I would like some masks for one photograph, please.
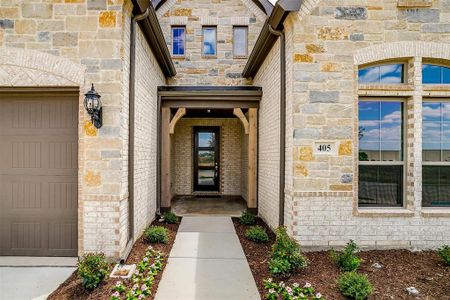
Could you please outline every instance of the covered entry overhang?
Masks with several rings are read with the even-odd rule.
[[[248,145],[245,150],[246,161],[242,161],[247,172],[245,180],[246,187],[244,196],[248,209],[257,212],[257,180],[258,114],[259,103],[262,96],[262,91],[261,87],[247,86],[162,86],[158,88],[159,108],[158,124],[159,128],[158,147],[158,184],[159,208],[163,211],[171,210],[172,200],[175,195],[173,188],[173,179],[171,175],[175,166],[172,157],[175,150],[172,141],[175,131],[176,124],[183,118],[197,113],[202,110],[214,112],[220,118],[220,112],[226,112],[234,118],[238,118],[243,130]]]

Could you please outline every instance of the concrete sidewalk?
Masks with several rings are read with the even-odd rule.
[[[191,300],[254,300],[259,300],[260,297],[254,280],[230,217],[183,217],[175,242],[170,254],[169,259],[157,291],[155,300],[170,300],[174,299]]]

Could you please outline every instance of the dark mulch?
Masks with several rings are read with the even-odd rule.
[[[367,275],[374,288],[371,300],[386,299],[407,299],[450,300],[450,268],[444,264],[435,251],[413,252],[405,250],[379,250],[361,252],[360,256],[363,260],[359,272]],[[306,282],[311,283],[316,292],[320,292],[327,299],[347,299],[340,294],[337,284],[339,270],[331,260],[329,250],[319,252],[309,252],[303,253],[309,261],[308,267],[299,273],[292,276],[288,279],[277,279],[291,284],[297,282],[302,285]],[[264,297],[266,291],[263,286],[263,280],[271,277],[268,268],[268,262],[270,258],[271,246],[275,240],[275,236],[270,229],[262,220],[258,219],[257,224],[266,228],[270,238],[270,242],[265,244],[258,244],[245,239],[245,231],[249,226],[241,225],[238,218],[232,219],[260,293]],[[413,286],[419,290],[420,296],[415,298],[409,297],[405,288]],[[371,266],[376,262],[382,265],[382,269],[376,269]]]
[[[77,277],[76,270],[72,275],[55,290],[48,298],[49,300],[74,299],[105,300],[110,299],[111,294],[113,293],[112,288],[118,280],[109,278],[102,283],[97,288],[90,292],[88,292],[83,288],[81,279]],[[137,263],[141,261],[147,248],[151,245],[153,248],[162,252],[164,256],[164,267],[165,267],[169,253],[173,245],[179,224],[167,224],[161,223],[155,220],[152,224],[153,225],[163,226],[169,229],[169,244],[150,244],[145,242],[142,237],[136,241],[126,261],[127,264]],[[152,296],[146,299],[153,299],[155,294],[163,272],[160,272],[155,279],[152,289]]]

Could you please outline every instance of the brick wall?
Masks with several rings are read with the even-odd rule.
[[[145,39],[140,28],[138,27],[136,45],[136,72],[135,95],[135,141],[134,162],[135,166],[134,177],[134,232],[135,238],[139,237],[143,231],[155,217],[157,197],[156,193],[157,173],[157,95],[157,87],[165,84],[165,79],[152,52]]]
[[[411,2],[386,0],[371,3],[343,0],[338,4],[334,1],[305,1],[299,13],[289,19],[293,22],[293,52],[289,59],[293,66],[292,104],[293,142],[292,190],[288,190],[290,216],[289,229],[303,245],[322,247],[345,244],[350,238],[367,247],[433,248],[450,241],[450,212],[444,208],[427,209],[421,207],[421,102],[423,97],[430,96],[449,98],[448,88],[440,91],[424,91],[421,82],[421,65],[423,58],[450,59],[450,4],[448,0],[428,2],[427,7],[414,7]],[[396,209],[357,208],[358,189],[358,116],[357,105],[359,96],[399,96],[406,101],[407,127],[406,172],[405,207]],[[357,86],[357,66],[391,59],[405,61],[408,69],[408,88],[387,86],[367,87]],[[316,155],[314,145],[318,140],[336,145],[336,153],[329,155]]]
[[[169,49],[171,49],[171,25],[186,25],[186,54],[184,58],[173,58],[178,73],[175,77],[169,79],[169,84],[174,85],[237,85],[250,84],[250,80],[242,78],[241,74],[247,60],[246,58],[234,58],[232,53],[233,45],[233,25],[241,25],[248,26],[248,53],[250,53],[266,18],[265,14],[250,0],[237,0],[217,1],[211,0],[200,2],[193,0],[184,1],[167,1],[157,12]],[[202,25],[212,25],[217,26],[217,57],[207,58],[202,57]]]
[[[177,123],[173,137],[174,143],[174,159],[173,164],[176,171],[173,172],[174,181],[172,181],[174,193],[180,195],[188,195],[193,193],[193,126],[220,126],[220,162],[221,166],[220,175],[220,190],[223,195],[242,195],[241,186],[241,170],[242,162],[241,158],[242,140],[242,126],[238,118],[206,119],[183,118]]]
[[[268,56],[255,77],[253,84],[262,87],[263,93],[259,109],[259,122],[258,126],[259,134],[258,163],[258,214],[273,228],[278,227],[278,217],[279,209],[278,205],[279,193],[279,130],[280,126],[279,119],[280,111],[279,107],[280,99],[280,61],[279,56],[280,52],[280,41],[278,40],[271,50]]]

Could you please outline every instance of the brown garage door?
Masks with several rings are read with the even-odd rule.
[[[0,95],[0,255],[55,256],[77,256],[77,134],[78,114],[77,96],[38,94],[31,95]]]

